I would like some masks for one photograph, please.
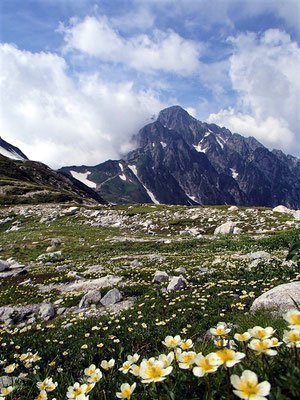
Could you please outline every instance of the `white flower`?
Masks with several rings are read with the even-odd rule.
[[[231,375],[231,383],[236,390],[233,390],[236,396],[240,397],[241,399],[250,400],[265,400],[265,396],[267,396],[270,392],[271,387],[270,383],[266,381],[258,383],[258,379],[256,374],[249,370],[245,370],[240,377],[236,375]]]

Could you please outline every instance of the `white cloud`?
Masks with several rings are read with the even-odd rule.
[[[131,81],[117,84],[102,82],[98,75],[79,75],[77,84],[67,75],[68,67],[64,59],[55,54],[49,53],[32,53],[28,51],[22,51],[11,45],[5,44],[0,46],[1,71],[0,80],[1,104],[1,114],[0,131],[4,139],[20,147],[29,158],[45,162],[53,167],[74,164],[87,164],[94,165],[110,158],[119,158],[120,152],[128,150],[130,136],[134,133],[148,121],[152,114],[157,112],[165,106],[159,101],[156,93],[150,90],[136,92]]]
[[[69,27],[61,26],[59,30],[63,33],[66,44],[65,51],[77,50],[87,55],[99,58],[103,62],[121,63],[128,67],[145,72],[162,71],[186,75],[192,74],[196,72],[200,64],[198,59],[203,45],[198,42],[184,39],[171,29],[165,32],[157,29],[153,30],[152,35],[142,34],[136,35],[129,38],[122,37],[105,16],[101,17],[86,17],[83,21],[71,20]]]
[[[235,108],[220,111],[219,113],[210,115],[209,121],[226,126],[233,131],[248,135],[253,135],[269,147],[282,149],[294,153],[300,153],[299,111],[300,85],[298,76],[300,61],[300,50],[297,44],[293,42],[287,33],[272,28],[259,36],[253,33],[243,34],[230,39],[234,47],[234,52],[230,59],[230,75],[233,89],[237,91],[238,97],[238,103]]]

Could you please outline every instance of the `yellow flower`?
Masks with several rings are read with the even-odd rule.
[[[171,336],[167,336],[163,342],[162,342],[166,347],[171,348],[175,348],[181,345],[181,339],[179,335],[174,336],[176,337]]]
[[[248,331],[252,337],[259,339],[267,339],[271,337],[275,332],[275,330],[271,327],[263,328],[259,326],[255,326],[254,328],[248,330]]]
[[[223,367],[232,367],[236,364],[240,362],[245,356],[245,354],[240,352],[235,352],[234,350],[226,348],[219,350],[216,352],[217,356],[221,359],[221,363],[225,366]]]
[[[195,360],[196,353],[192,351],[188,351],[190,352],[182,352],[178,357],[179,368],[183,369],[187,369],[191,368],[194,363],[194,358]]]
[[[204,357],[202,353],[200,353],[195,356],[194,362],[197,366],[193,368],[193,374],[198,377],[202,377],[208,374],[208,373],[212,373],[215,372],[222,363],[222,361],[219,356],[218,357],[216,353],[211,353]]]
[[[233,390],[236,396],[240,397],[241,399],[250,400],[264,400],[266,396],[270,393],[271,386],[269,382],[265,381],[258,384],[258,379],[256,374],[249,370],[245,370],[240,377],[236,375],[231,375],[231,383],[236,390]]]
[[[287,345],[289,347],[295,347],[300,348],[300,330],[296,329],[293,330],[289,331],[286,331],[285,329],[284,334],[283,340]]]
[[[299,329],[300,331],[300,311],[296,310],[290,310],[284,315],[284,319],[289,323],[290,323],[289,328],[294,329]]]
[[[136,383],[133,383],[131,386],[127,383],[125,383],[121,385],[121,392],[117,392],[116,395],[118,398],[123,399],[130,399],[130,398],[132,394],[135,389],[136,385]]]
[[[248,341],[251,337],[250,333],[248,332],[246,332],[241,334],[237,333],[234,335],[234,339],[241,342],[243,342]]]
[[[150,360],[143,360],[140,366],[140,376],[142,379],[142,383],[159,382],[164,380],[166,376],[170,374],[174,368],[171,366],[164,368],[164,363],[161,361],[154,360],[150,359]]]
[[[220,323],[222,324],[218,324],[216,328],[210,328],[210,333],[215,336],[223,336],[228,334],[231,330],[231,329],[226,327],[226,324]]]
[[[251,349],[260,353],[262,353],[266,354],[270,356],[274,356],[278,353],[276,352],[278,351],[270,349],[273,347],[272,341],[269,339],[261,340],[257,339],[253,339],[249,344],[248,347]]]

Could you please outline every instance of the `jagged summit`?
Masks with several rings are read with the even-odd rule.
[[[165,109],[160,112],[156,121],[149,123],[135,135],[136,149],[128,153],[122,160],[105,162],[94,167],[65,167],[61,169],[73,176],[79,173],[91,182],[106,200],[116,203],[127,203],[148,202],[172,204],[233,204],[249,206],[268,206],[273,207],[279,204],[283,204],[291,208],[300,208],[300,160],[278,151],[270,151],[253,137],[246,138],[239,134],[230,132],[227,128],[199,121],[180,106],[176,105]]]

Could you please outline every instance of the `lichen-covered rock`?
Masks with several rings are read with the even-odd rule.
[[[279,285],[264,293],[255,300],[252,305],[250,311],[253,312],[261,308],[277,310],[283,312],[295,307],[293,300],[300,304],[300,281],[293,282]]]
[[[252,260],[260,259],[265,258],[269,258],[271,257],[270,253],[263,251],[257,251],[255,252],[254,252],[246,254],[246,257]]]
[[[107,306],[115,304],[121,301],[122,301],[123,297],[121,292],[118,289],[114,288],[115,289],[111,289],[100,301],[103,306],[107,307]]]

